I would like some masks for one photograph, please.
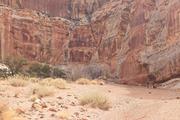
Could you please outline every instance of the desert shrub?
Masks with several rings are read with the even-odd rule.
[[[49,86],[36,84],[36,86],[35,84],[32,88],[32,93],[33,95],[37,95],[39,97],[43,97],[50,96],[54,94],[54,88]]]
[[[66,89],[67,87],[67,82],[65,80],[56,78],[57,79],[47,78],[42,80],[38,83],[42,85],[43,85],[57,87],[55,88],[62,89]]]
[[[12,77],[8,78],[8,80],[11,86],[18,87],[23,87],[27,85],[28,83],[28,81],[23,77],[17,76]]]
[[[52,76],[51,75],[51,67],[47,64],[35,63],[33,64],[29,67],[28,73],[32,76],[41,77],[43,77],[44,78]]]
[[[52,76],[56,78],[67,78],[67,71],[64,70],[57,67],[56,67],[54,68],[53,68],[52,72]]]
[[[106,68],[102,65],[98,64],[91,64],[87,65],[84,65],[80,66],[72,67],[72,73],[71,71],[72,78],[71,76],[72,80],[76,80],[80,78],[95,79],[101,77],[102,77],[102,76],[107,78],[108,77],[110,72],[109,73],[108,69],[104,69]]]
[[[83,85],[103,85],[106,83],[102,80],[96,79],[92,80],[86,79],[88,78],[81,78],[75,81],[77,82],[74,83],[78,84]]]
[[[38,84],[39,83],[41,85],[50,86],[50,81],[54,80],[52,79],[54,78],[46,78],[39,80]]]
[[[16,111],[7,107],[8,106],[2,103],[0,103],[0,120],[25,120],[21,117],[20,117]]]
[[[98,81],[96,80],[92,80],[91,83],[93,85],[98,85]]]
[[[89,93],[80,97],[80,104],[84,106],[84,105],[88,105],[94,108],[99,108],[103,110],[108,110],[111,106],[109,99],[104,95],[103,95],[99,93],[95,92],[93,93]]]
[[[4,64],[8,66],[11,71],[11,74],[14,75],[19,73],[23,71],[23,67],[27,64],[27,61],[25,59],[17,57],[7,57],[3,62]]]
[[[15,87],[23,87],[27,85],[27,81],[22,80],[18,79],[16,80],[12,80],[10,81],[10,85],[14,86]]]
[[[85,78],[85,76],[81,73],[83,73],[82,70],[83,72],[82,67],[78,66],[77,66],[73,68],[72,67],[72,71],[70,79],[74,80],[73,81],[77,80],[81,78]]]
[[[2,120],[12,120],[17,119],[17,114],[14,110],[10,109],[8,109],[4,110],[1,114]],[[18,119],[19,119],[19,118],[18,117]]]
[[[87,65],[85,68],[84,66],[83,73],[86,77],[91,79],[95,79],[99,77],[104,75],[104,71],[105,71],[101,66],[94,64],[89,64],[91,65]]]
[[[57,78],[62,78],[67,79],[70,73],[69,71],[65,70],[60,67],[56,67],[48,65],[49,64],[34,63],[30,65],[28,72],[30,75],[31,76],[39,77],[44,78],[50,78],[48,77]]]
[[[33,83],[38,83],[40,80],[40,78],[33,77],[29,77],[29,81]]]
[[[95,80],[91,80],[91,84],[94,85],[104,85],[106,83],[102,80],[96,79]]]
[[[83,78],[79,78],[81,79],[76,80],[76,83],[82,85],[87,85],[91,84],[91,81],[89,79]]]
[[[56,79],[52,81],[51,82],[50,84],[55,87],[59,89],[66,89],[67,87],[67,82],[65,80],[61,79]]]
[[[100,79],[95,79],[91,81],[91,84],[98,85],[105,85],[105,81]]]

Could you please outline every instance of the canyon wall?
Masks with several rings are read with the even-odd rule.
[[[180,76],[180,0],[79,0],[75,1],[67,0],[47,0],[43,3],[39,0],[0,0],[1,3],[11,6],[12,8],[2,6],[0,13],[1,57],[17,55],[22,56],[31,60],[35,60],[49,63],[57,65],[62,64],[90,64],[95,63],[107,65],[113,77],[117,79],[116,82],[131,84],[145,84],[155,82],[162,82],[170,79],[174,77]],[[62,8],[58,6],[62,4]],[[35,11],[43,11],[41,13]],[[56,16],[54,17],[47,17],[49,16]]]
[[[57,16],[62,17],[73,20],[77,21],[82,20],[86,20],[85,18],[87,14],[91,14],[106,3],[107,2],[111,0],[0,0],[0,3],[3,4],[16,8],[21,9],[26,8],[38,11],[40,11],[49,16],[53,17]]]
[[[2,7],[1,9],[0,7],[1,12],[0,16],[1,36],[1,53],[2,58],[13,55],[17,56],[21,56],[26,58],[30,60],[37,60],[43,62],[51,63],[55,64],[59,64],[65,61],[65,57],[64,53],[65,53],[69,37],[69,32],[70,26],[69,21],[65,20],[55,19],[49,19],[48,17],[42,16],[33,11],[28,10],[20,11],[15,11],[9,8],[6,8]]]

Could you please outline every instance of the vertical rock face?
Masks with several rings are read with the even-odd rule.
[[[0,52],[8,57],[7,56],[15,55],[22,56],[31,60],[36,60],[56,64],[60,63],[65,61],[65,57],[64,54],[66,49],[66,45],[68,41],[69,37],[69,28],[70,30],[69,22],[64,20],[50,19],[43,16],[38,16],[37,13],[30,11],[13,11],[12,9],[6,8],[1,8],[1,12],[0,16],[1,20],[1,47],[4,49],[0,49],[4,51],[5,52]]]
[[[1,54],[2,58],[8,55],[17,55],[25,57],[31,60],[36,60],[53,64],[88,64],[96,62],[100,64],[106,64],[109,68],[113,76],[118,77],[118,82],[122,82],[130,84],[144,84],[150,82],[161,82],[180,75],[180,0],[46,0],[46,2],[39,0],[1,0],[0,2],[16,8],[20,8],[22,9],[14,10],[9,8],[1,7],[0,16]],[[22,8],[27,8],[42,12],[54,17],[49,17],[37,12],[25,9]]]
[[[179,47],[180,39],[180,34],[178,30],[179,28],[179,16],[178,12],[180,2],[175,0],[170,1],[166,1],[160,0],[158,1],[148,0],[140,1],[135,1],[134,6],[134,11],[131,15],[132,17],[130,23],[129,30],[127,35],[128,47],[129,47],[128,52],[125,56],[125,60],[121,63],[120,68],[120,74],[124,81],[126,81],[134,83],[135,81],[139,83],[144,82],[145,79],[150,81],[153,80],[157,82],[161,82],[161,81],[169,79],[173,76],[179,76],[180,70],[179,72],[180,60],[180,45]]]
[[[75,20],[79,20],[86,16],[86,14],[91,14],[96,10],[102,6],[102,5],[111,0],[0,0],[0,3],[5,4],[14,8],[26,8],[35,10],[40,11],[50,16],[59,16],[70,19]]]

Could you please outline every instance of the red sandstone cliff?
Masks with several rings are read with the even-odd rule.
[[[74,20],[78,21],[79,20],[84,18],[87,13],[89,13],[91,14],[107,2],[111,0],[0,0],[0,3],[3,4],[10,6],[14,8],[26,8],[35,10],[40,11],[50,16],[59,16]]]
[[[29,10],[13,10],[9,8],[1,7],[0,15],[1,51],[2,56],[9,55],[20,55],[32,60],[45,61],[53,64],[90,63],[94,61],[108,65],[113,76],[119,76],[119,81],[132,84],[140,83],[144,83],[148,80],[155,80],[157,83],[180,75],[180,4],[179,0],[99,0],[83,0],[75,1],[53,0],[41,3],[41,0],[16,0],[8,2],[6,0],[2,2],[15,8],[28,8],[45,12],[52,16],[58,16],[66,18],[67,20],[60,18],[50,18],[39,13]],[[64,7],[58,7],[58,5],[62,5]]]

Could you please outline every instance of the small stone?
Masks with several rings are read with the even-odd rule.
[[[66,106],[61,106],[62,108],[67,109],[69,108]]]
[[[53,103],[51,103],[51,106],[55,106],[55,104]]]
[[[69,94],[66,96],[70,97],[73,96]]]
[[[88,109],[82,108],[80,108],[80,112],[86,112],[87,110]]]
[[[17,108],[16,111],[16,113],[21,114],[25,114],[25,111],[23,109],[19,108]]]
[[[73,114],[77,117],[79,117],[79,113],[77,112],[76,112]]]
[[[89,119],[83,118],[80,120],[87,120]]]
[[[64,99],[60,96],[58,97],[56,98],[58,99]]]
[[[32,108],[39,111],[45,108],[47,108],[47,106],[44,101],[40,100],[42,99],[39,99],[35,100],[36,101],[32,104]]]
[[[32,106],[33,111],[34,110],[41,111],[42,109],[42,107],[38,104],[33,103]]]
[[[103,81],[99,81],[99,85],[105,85],[105,82]]]
[[[78,99],[77,95],[76,97],[75,95],[74,99]]]
[[[30,101],[34,102],[35,101],[38,99],[39,99],[37,95],[33,95],[30,97]]]
[[[20,97],[19,96],[19,94],[17,93],[13,96],[16,98]]]
[[[72,103],[69,105],[74,106],[76,105],[75,102],[70,102]]]
[[[58,103],[58,105],[63,105],[63,103]]]
[[[56,112],[57,112],[57,110],[53,108],[49,108],[49,111]]]
[[[180,97],[176,97],[176,99],[180,99]]]

